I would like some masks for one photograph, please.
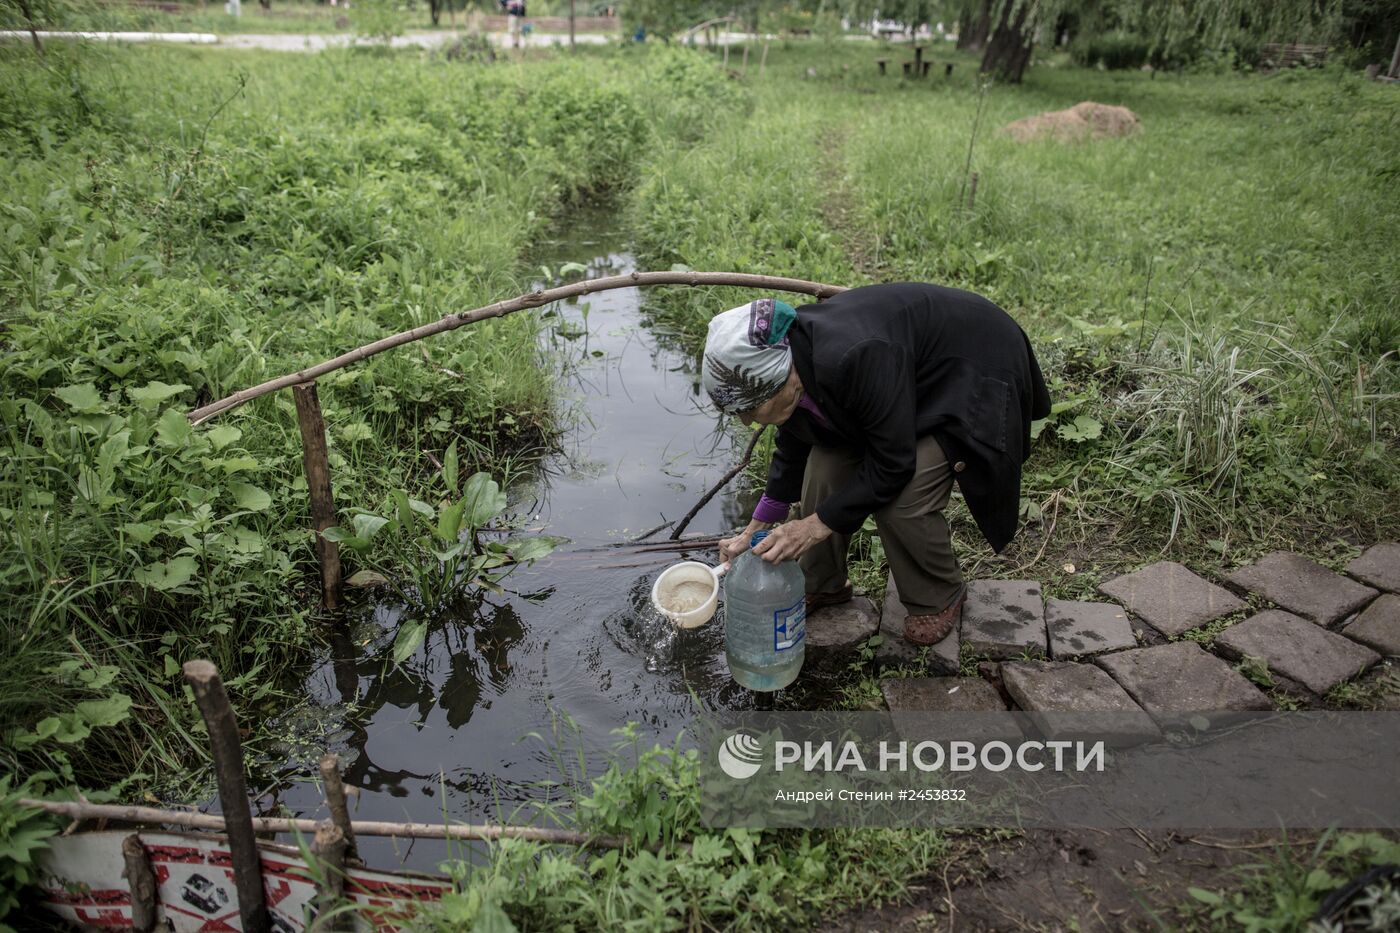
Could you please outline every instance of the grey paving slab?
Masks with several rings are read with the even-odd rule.
[[[1118,604],[1050,599],[1046,604],[1046,622],[1051,656],[1058,659],[1092,655],[1137,646],[1137,641],[1125,610]]]
[[[1395,593],[1400,593],[1400,542],[1382,542],[1371,547],[1347,565],[1347,573],[1368,585]]]
[[[806,660],[803,666],[834,672],[844,668],[852,652],[879,631],[879,616],[872,602],[867,597],[857,596],[845,604],[825,607],[811,612],[806,618]]]
[[[1270,710],[1274,707],[1269,698],[1227,663],[1190,640],[1119,652],[1097,658],[1096,662],[1142,707],[1152,713]]]
[[[1344,635],[1386,656],[1400,656],[1400,596],[1385,592],[1365,609],[1356,620],[1343,629]]]
[[[963,609],[961,637],[975,653],[995,659],[1017,658],[1027,654],[1043,658],[1047,652],[1047,639],[1041,588],[1039,582],[1023,580],[982,580],[969,583],[967,599]]]
[[[1030,713],[1038,729],[1050,738],[1066,738],[1077,735],[1134,741],[1153,737],[1160,734],[1151,719],[1120,685],[1095,665],[1065,661],[1021,661],[1002,663],[1001,670],[1004,686],[1020,708]]]
[[[960,667],[960,629],[957,625],[946,639],[927,649],[907,642],[904,638],[904,622],[908,614],[899,599],[897,587],[891,574],[887,582],[880,622],[880,632],[883,637],[875,652],[874,661],[877,667],[897,667],[916,663],[921,653],[926,650],[926,666],[930,673],[946,675],[959,673]]]
[[[1378,594],[1376,590],[1327,569],[1306,558],[1290,552],[1276,551],[1267,555],[1254,564],[1239,568],[1227,576],[1229,581],[1293,613],[1325,626],[1333,623],[1366,605]]]
[[[1245,603],[1223,588],[1195,574],[1178,562],[1162,561],[1107,581],[1098,587],[1099,591],[1119,601],[1129,610],[1164,635],[1175,636],[1245,608]]]
[[[980,743],[995,741],[1020,742],[1026,737],[1017,719],[1021,715],[1009,712],[998,690],[985,680],[975,677],[935,677],[931,678],[894,678],[882,680],[881,686],[895,729],[908,741],[937,740],[951,736]]]
[[[893,712],[925,711],[934,712],[1003,712],[1007,708],[996,688],[979,677],[929,677],[925,678],[891,678],[881,680],[881,689],[889,709]]]
[[[1375,652],[1340,635],[1326,630],[1300,617],[1281,610],[1266,610],[1224,630],[1215,640],[1216,647],[1226,656],[1236,660],[1246,656],[1261,658],[1273,670],[1300,683],[1321,695],[1338,684],[1355,676],[1381,659]]]

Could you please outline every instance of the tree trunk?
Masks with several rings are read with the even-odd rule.
[[[259,0],[259,4],[263,10],[270,12],[271,8],[271,0]]]
[[[19,0],[21,11],[26,21],[36,53],[41,59],[44,54],[44,49],[41,41],[38,35],[32,10],[30,5],[29,0]]]
[[[1388,77],[1395,78],[1400,77],[1400,37],[1397,37],[1396,47],[1387,73]]]
[[[985,46],[990,28],[991,10],[991,0],[981,0],[980,7],[976,10],[971,6],[964,7],[959,23],[959,32],[956,48],[960,50],[979,51]]]
[[[1023,3],[1013,12],[1013,3],[1008,1],[1004,5],[997,25],[986,48],[980,69],[983,74],[991,74],[1008,83],[1020,83],[1032,52],[1033,38],[1027,31],[1027,20],[1034,4],[1029,2]]]
[[[441,12],[442,0],[429,0],[430,8],[430,18],[433,26],[438,26],[440,22],[440,16]]]

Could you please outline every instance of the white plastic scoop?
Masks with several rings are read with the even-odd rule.
[[[658,612],[680,628],[695,628],[709,621],[716,611],[719,588],[719,579],[731,566],[726,562],[714,567],[696,561],[685,561],[667,568],[654,582],[651,595],[653,605]]]

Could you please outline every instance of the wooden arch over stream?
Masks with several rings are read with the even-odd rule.
[[[318,378],[398,347],[482,321],[572,298],[622,288],[663,285],[700,286],[731,286],[812,295],[820,301],[845,291],[846,287],[792,278],[742,273],[672,271],[668,272],[639,272],[593,279],[529,293],[464,312],[447,315],[437,321],[385,337],[315,365],[255,385],[189,412],[187,417],[196,426],[255,399],[288,387],[293,390],[303,444],[303,458],[310,499],[322,588],[322,605],[329,610],[338,610],[343,603],[339,548],[321,533],[337,524],[331,481],[325,428],[315,383]],[[710,498],[742,469],[762,432],[756,433],[741,463],[705,495],[677,529],[677,533]]]

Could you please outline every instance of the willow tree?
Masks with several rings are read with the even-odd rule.
[[[1020,83],[1040,35],[1052,29],[1066,16],[1073,17],[1084,31],[1095,32],[1119,29],[1145,37],[1157,51],[1196,41],[1207,47],[1220,47],[1236,36],[1246,35],[1258,40],[1328,42],[1342,34],[1343,0],[1116,0],[991,0],[989,20],[991,27],[980,70],[1010,83]],[[963,0],[965,10],[972,6],[981,7],[979,0]]]

